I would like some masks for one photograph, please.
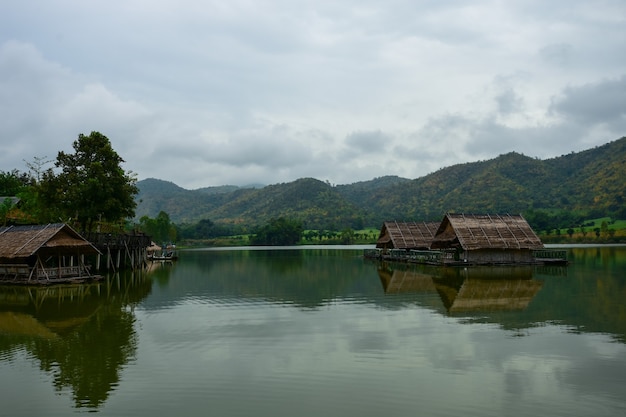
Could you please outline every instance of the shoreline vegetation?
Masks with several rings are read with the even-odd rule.
[[[626,137],[596,148],[546,161],[535,160],[516,153],[505,154],[491,160],[457,165],[442,169],[425,177],[412,180],[396,177],[384,177],[348,185],[334,185],[311,178],[254,189],[202,189],[190,191],[160,180],[145,180],[140,188],[135,174],[122,168],[124,161],[115,151],[107,137],[93,130],[89,136],[80,134],[73,143],[74,153],[59,152],[55,161],[41,156],[26,164],[29,172],[11,171],[0,173],[0,218],[4,225],[42,225],[61,222],[66,223],[83,235],[94,232],[112,234],[143,233],[155,242],[175,242],[179,247],[329,245],[375,244],[385,221],[438,221],[443,213],[520,213],[544,244],[607,244],[626,243],[626,219],[626,207],[623,203],[624,171],[623,157],[626,153]],[[156,218],[149,216],[157,210]]]
[[[595,231],[591,228],[570,228],[553,230],[549,233],[543,232],[537,233],[543,243],[547,245],[558,244],[596,244],[600,245],[611,244],[626,244],[626,220],[618,220],[607,226],[606,230]],[[353,231],[348,229],[340,232],[309,230],[304,231],[300,240],[294,245],[368,245],[376,243],[380,230],[372,228]],[[253,235],[236,235],[202,239],[184,239],[178,242],[178,248],[217,247],[262,246],[253,244]]]

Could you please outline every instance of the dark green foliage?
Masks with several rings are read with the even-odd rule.
[[[93,132],[88,136],[81,134],[73,144],[74,154],[59,152],[54,166],[62,170],[57,174],[51,169],[44,173],[39,186],[40,207],[46,207],[48,211],[39,213],[43,221],[67,221],[71,219],[79,224],[81,231],[91,231],[94,224],[100,220],[113,223],[127,218],[134,217],[136,204],[135,197],[138,191],[135,177],[125,172],[121,166],[124,161],[113,149],[108,138],[98,132]]]
[[[29,176],[25,173],[21,173],[17,170],[13,170],[9,172],[4,172],[0,171],[0,196],[5,197],[11,197],[18,196],[29,185],[31,181]]]
[[[162,211],[153,219],[147,216],[142,216],[139,226],[142,231],[151,237],[154,242],[161,243],[175,242],[177,237],[176,229],[171,222],[168,214]]]
[[[565,210],[559,210],[531,209],[523,213],[524,217],[535,231],[544,232],[548,232],[554,229],[563,229],[583,226],[583,223],[588,216],[585,212],[580,212]]]
[[[265,225],[256,229],[251,241],[252,245],[270,245],[274,246],[289,245],[296,245],[300,240],[302,235],[303,229],[301,222],[281,217],[277,219],[272,219]]]
[[[178,228],[178,234],[181,239],[189,239],[194,240],[207,239],[226,236],[231,236],[243,232],[238,227],[231,225],[223,225],[217,224],[208,219],[203,219],[196,223],[187,223],[181,224]]]

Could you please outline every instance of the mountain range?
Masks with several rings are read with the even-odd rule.
[[[138,181],[136,217],[147,216],[155,218],[161,210],[168,214],[172,222],[178,224],[192,224],[207,218],[217,224],[243,225],[252,227],[264,224],[272,218],[286,217],[303,221],[305,228],[339,230],[347,227],[358,229],[368,226],[377,227],[386,220],[411,221],[440,220],[446,212],[485,213],[522,213],[529,210],[567,210],[585,212],[591,215],[611,215],[626,219],[626,136],[607,144],[583,151],[543,160],[512,152],[487,160],[454,165],[416,179],[386,176],[346,185],[334,185],[312,178],[303,178],[287,183],[242,187],[227,185],[190,190],[184,189],[169,181],[151,178]]]

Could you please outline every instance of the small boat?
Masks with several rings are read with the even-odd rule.
[[[175,250],[175,245],[167,245],[159,254],[155,251],[148,253],[147,259],[151,261],[174,261],[178,259],[178,256]]]
[[[164,252],[160,254],[149,254],[148,256],[148,260],[155,261],[172,261],[177,260],[178,256],[175,253],[171,252]]]

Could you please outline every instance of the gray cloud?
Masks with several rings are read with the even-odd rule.
[[[621,0],[611,0],[592,6],[583,0],[568,1],[568,7],[546,2],[502,3],[486,0],[471,3],[397,0],[352,2],[267,0],[259,3],[186,0],[128,0],[123,6],[100,2],[42,3],[35,10],[23,1],[0,5],[0,153],[0,170],[25,169],[22,160],[70,149],[78,134],[98,130],[110,138],[114,147],[139,178],[158,177],[191,188],[211,185],[285,182],[308,176],[345,184],[384,175],[422,176],[443,166],[492,157],[513,150],[540,157],[550,157],[605,143],[624,135],[624,100],[626,35],[623,30],[624,8]]]
[[[617,130],[626,130],[626,75],[622,75],[620,78],[604,80],[580,86],[568,86],[561,95],[554,99],[550,107],[550,111],[581,124],[606,124]]]

